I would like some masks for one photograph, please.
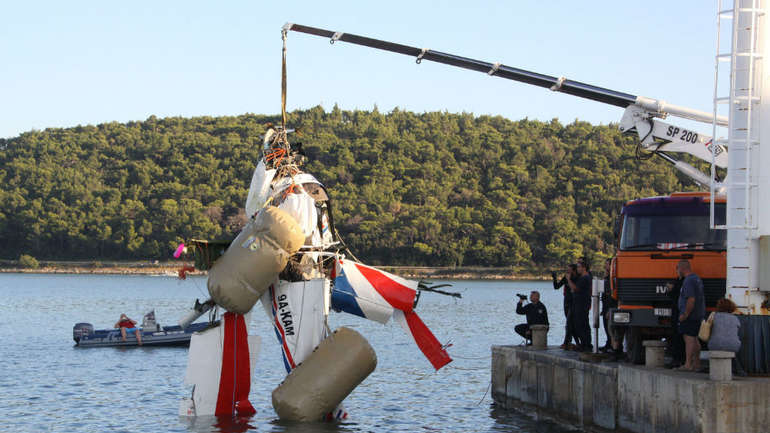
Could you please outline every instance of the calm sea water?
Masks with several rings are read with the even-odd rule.
[[[551,320],[550,344],[561,343],[564,318],[561,312],[561,294],[545,282],[504,282],[452,281],[453,289],[464,294],[461,300],[429,293],[422,294],[417,311],[442,342],[452,342],[450,353],[456,360],[436,373],[411,340],[396,323],[382,325],[342,313],[331,314],[330,327],[348,326],[357,330],[367,338],[378,355],[378,367],[345,401],[352,418],[344,423],[287,424],[279,421],[271,405],[271,391],[282,381],[284,374],[276,338],[261,308],[255,309],[249,332],[262,336],[262,346],[249,398],[258,413],[250,418],[231,420],[198,417],[193,423],[177,416],[180,399],[191,391],[182,383],[187,361],[187,348],[75,348],[71,328],[77,322],[90,322],[98,329],[111,327],[123,311],[138,321],[147,310],[155,309],[158,323],[172,325],[192,306],[195,298],[206,298],[205,278],[196,277],[183,281],[169,277],[125,276],[0,274],[0,390],[0,430],[18,432],[68,431],[163,432],[308,431],[348,432],[483,431],[563,432],[567,428],[513,412],[496,409],[489,394],[491,344],[521,344],[512,328],[524,318],[515,315],[515,294],[540,289]]]

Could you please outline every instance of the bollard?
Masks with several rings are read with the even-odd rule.
[[[735,352],[723,351],[708,351],[709,355],[709,379],[716,381],[732,381],[732,360],[735,356]]]
[[[645,366],[655,368],[664,366],[664,350],[666,343],[662,341],[658,340],[646,340],[642,342],[645,349]]]
[[[530,327],[532,346],[535,349],[546,349],[547,345],[547,333],[549,328],[548,325],[531,325]]]

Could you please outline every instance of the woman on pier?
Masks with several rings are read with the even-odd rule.
[[[716,307],[716,311],[713,315],[713,319],[711,335],[708,341],[708,349],[711,351],[721,351],[738,352],[741,346],[740,331],[740,320],[733,314],[736,309],[735,305],[730,299],[723,298],[718,301]]]

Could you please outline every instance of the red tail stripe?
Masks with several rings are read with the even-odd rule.
[[[215,415],[233,415],[236,411],[236,405],[244,412],[249,412],[248,396],[250,388],[250,365],[248,339],[244,316],[230,312],[226,312],[223,317],[224,335],[223,342],[222,363]]]
[[[406,312],[412,310],[416,295],[416,291],[397,282],[388,277],[384,272],[362,265],[355,263],[356,267],[375,289],[392,307]]]
[[[417,345],[436,370],[438,370],[453,360],[451,358],[434,335],[422,321],[416,313],[412,311],[405,311],[404,316]]]
[[[248,400],[251,380],[250,377],[250,355],[248,341],[248,334],[245,321],[243,315],[237,315],[236,346],[236,372],[234,396],[234,407],[239,415],[250,415],[256,412]]]

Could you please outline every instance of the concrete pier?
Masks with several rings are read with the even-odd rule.
[[[672,371],[665,369],[614,363],[592,363],[580,361],[577,353],[550,347],[546,350],[536,350],[521,346],[492,346],[492,394],[496,405],[504,408],[521,410],[527,412],[534,410],[573,425],[588,429],[598,428],[613,431],[627,431],[643,433],[682,432],[726,433],[731,432],[767,432],[770,426],[770,378],[735,378],[731,381],[712,381],[707,374]]]

